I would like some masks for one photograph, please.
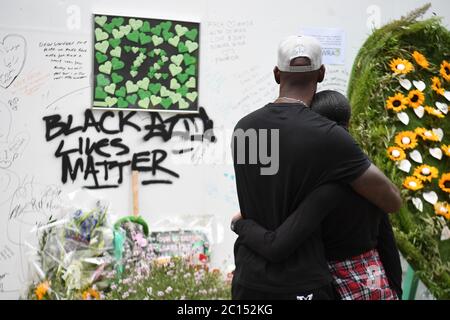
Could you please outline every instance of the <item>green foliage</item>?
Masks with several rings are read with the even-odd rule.
[[[395,114],[385,109],[386,99],[398,92],[408,94],[399,84],[399,76],[393,75],[388,64],[392,59],[399,58],[407,59],[415,65],[415,71],[405,77],[411,80],[423,80],[426,84],[426,104],[433,106],[435,101],[446,102],[430,89],[432,76],[439,76],[439,65],[444,60],[450,60],[450,32],[441,25],[440,19],[436,17],[421,21],[417,20],[431,7],[427,5],[418,9],[407,16],[392,22],[373,32],[361,48],[355,60],[349,84],[348,96],[353,108],[352,125],[351,131],[353,135],[378,167],[382,169],[400,188],[406,175],[398,169],[393,161],[389,160],[386,154],[387,147],[394,145],[394,135],[400,131],[413,130],[417,127],[434,128],[441,128],[445,131],[443,144],[450,144],[450,122],[447,115],[443,120],[427,115],[419,120],[410,107],[405,112],[409,115],[410,121],[407,127],[397,120]],[[396,214],[390,215],[399,247],[402,253],[437,299],[450,299],[450,241],[440,242],[440,233],[445,224],[435,216],[434,207],[425,202],[423,212],[419,212],[410,202],[411,197],[417,196],[413,191],[401,190],[405,200],[405,206]],[[428,155],[428,149],[432,144],[420,141],[418,149],[424,158],[424,163],[437,167],[440,173],[449,172],[450,164],[449,158],[444,156],[443,160],[439,161]],[[430,64],[429,71],[416,65],[411,54],[416,50],[424,54]],[[426,186],[425,191],[435,190],[441,200],[448,200],[448,195],[441,191],[436,183]]]

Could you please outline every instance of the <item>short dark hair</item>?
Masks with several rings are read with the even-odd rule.
[[[312,110],[321,115],[335,122],[339,125],[346,127],[348,127],[350,121],[351,115],[351,107],[349,102],[347,98],[339,92],[331,90],[325,90],[315,94],[311,106]]]

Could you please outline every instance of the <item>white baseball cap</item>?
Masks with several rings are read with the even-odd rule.
[[[278,50],[278,69],[283,72],[306,72],[318,70],[322,64],[322,49],[320,43],[316,38],[308,36],[289,36],[280,42]],[[291,66],[291,60],[299,57],[308,57],[311,63],[307,66]]]

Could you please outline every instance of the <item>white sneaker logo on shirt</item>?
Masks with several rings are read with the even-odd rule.
[[[297,300],[312,300],[313,296],[313,294],[310,294],[306,296],[297,296]]]

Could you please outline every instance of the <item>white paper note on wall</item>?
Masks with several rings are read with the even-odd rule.
[[[301,28],[300,33],[302,35],[312,36],[318,39],[322,46],[323,60],[323,64],[334,65],[345,65],[345,47],[346,43],[345,30],[338,28],[316,28],[304,27],[306,28]]]

